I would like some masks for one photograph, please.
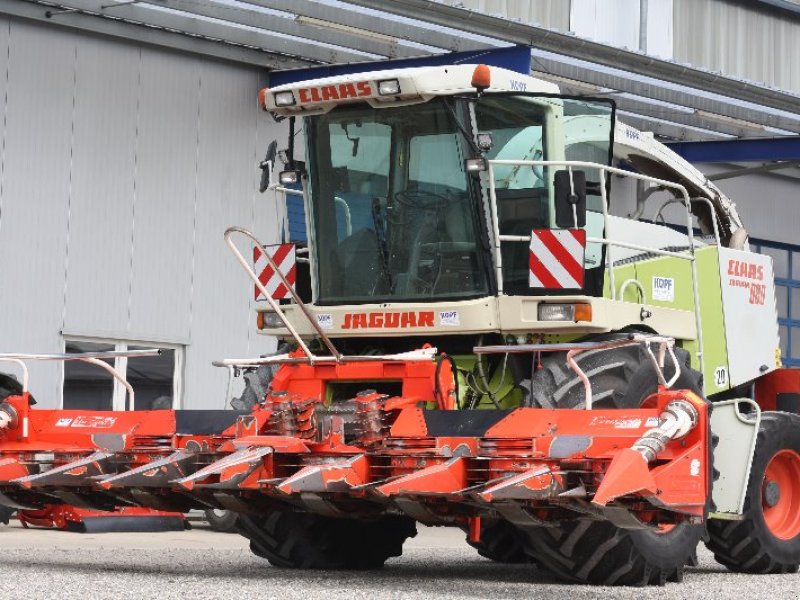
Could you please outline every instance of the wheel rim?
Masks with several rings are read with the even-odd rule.
[[[792,450],[782,450],[775,454],[767,465],[762,483],[762,503],[764,518],[767,526],[774,536],[783,540],[791,540],[800,534],[800,454]]]

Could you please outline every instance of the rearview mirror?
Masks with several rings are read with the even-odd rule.
[[[262,193],[270,187],[276,154],[277,152],[277,141],[273,140],[268,147],[264,160],[259,163],[259,167],[262,171],[260,180],[259,191]]]
[[[556,226],[560,228],[580,228],[586,226],[586,176],[583,170],[557,170],[554,178],[555,198]]]

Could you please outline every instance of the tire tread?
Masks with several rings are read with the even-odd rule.
[[[800,536],[792,541],[795,551],[789,560],[780,560],[774,555],[776,543],[780,546],[782,542],[773,537],[763,522],[760,510],[760,483],[763,474],[758,471],[765,467],[769,457],[762,456],[760,450],[768,448],[770,443],[785,438],[785,430],[790,428],[800,433],[800,416],[787,413],[763,412],[761,418],[761,425],[757,435],[756,450],[744,508],[744,518],[740,521],[730,521],[712,520],[708,523],[709,540],[705,544],[714,555],[715,560],[733,572],[757,574],[797,573],[800,562]],[[759,492],[752,487],[759,483]]]

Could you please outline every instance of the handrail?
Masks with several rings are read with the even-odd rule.
[[[344,362],[382,362],[393,361],[412,362],[416,361],[423,362],[429,362],[435,358],[438,350],[434,347],[429,347],[395,354],[377,355],[352,355],[342,356],[340,360],[333,356],[314,356],[317,364]],[[225,359],[213,361],[212,365],[216,367],[250,368],[263,365],[282,364],[305,364],[309,362],[307,358],[299,357],[288,354],[278,354],[261,357],[234,359]]]
[[[279,318],[312,364],[317,360],[317,356],[310,350],[297,331],[280,308],[279,304],[274,300],[231,238],[233,234],[238,233],[250,239],[261,250],[265,245],[249,231],[241,227],[234,226],[227,229],[224,234],[225,241],[237,260],[258,289],[263,295]],[[322,329],[314,316],[296,292],[293,285],[287,280],[269,253],[262,251],[262,254],[288,291],[312,327],[323,342],[337,363],[342,362],[342,356]]]
[[[605,237],[611,234],[606,181],[606,174],[612,174],[653,183],[666,188],[670,188],[679,192],[686,210],[687,220],[688,254],[673,252],[656,248],[649,248],[635,244],[615,241],[606,237],[600,238],[587,238],[587,242],[598,243],[606,247],[606,269],[608,273],[611,300],[617,300],[617,295],[612,247],[619,247],[645,251],[655,254],[669,256],[689,261],[691,265],[692,284],[698,349],[696,354],[700,364],[702,373],[704,365],[703,342],[697,269],[695,253],[691,205],[691,199],[684,185],[598,163],[582,161],[571,161],[517,160],[486,160],[488,167],[489,209],[493,235],[493,251],[498,291],[499,295],[503,293],[503,277],[501,243],[505,241],[523,241],[527,236],[508,236],[500,234],[494,169],[496,165],[541,167],[558,166],[570,169],[575,168],[597,169],[600,176],[600,191]]]
[[[20,365],[23,371],[23,377],[22,390],[24,394],[28,391],[29,377],[29,372],[25,361],[31,360],[52,361],[80,361],[95,365],[104,369],[117,381],[126,388],[131,409],[135,407],[135,395],[132,386],[122,374],[113,367],[100,359],[105,358],[131,358],[161,355],[161,349],[144,349],[142,350],[74,353],[48,354],[0,353],[0,362],[10,362]]]
[[[713,231],[715,242],[717,246],[721,245],[717,220],[717,215],[712,202],[708,198],[702,197],[690,198],[690,202],[702,202],[708,205],[712,219]],[[675,203],[681,203],[680,199],[672,198],[665,201],[661,206],[655,215],[654,222],[658,222],[659,215],[662,219],[662,223],[666,224],[662,212],[668,206]]]

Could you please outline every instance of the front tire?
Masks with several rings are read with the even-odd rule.
[[[526,536],[525,550],[533,561],[565,580],[604,585],[663,585],[668,581],[682,581],[685,565],[696,563],[696,547],[704,534],[704,527],[684,522],[661,531],[647,529],[637,530],[621,529],[608,522],[575,519],[556,527],[538,527],[523,530]],[[576,356],[576,361],[592,383],[593,407],[609,409],[639,408],[649,396],[657,391],[658,383],[655,369],[640,345],[588,351]],[[527,406],[548,408],[583,408],[585,400],[585,389],[582,382],[566,363],[565,353],[554,353],[542,359],[542,368],[533,374]],[[700,374],[690,369],[688,353],[676,347],[676,355],[681,363],[681,373],[673,389],[689,389],[702,396]],[[675,373],[669,358],[664,370],[667,380]]]
[[[1,505],[0,506],[0,523],[7,525],[9,524],[10,520],[16,512],[16,509]]]
[[[238,522],[240,533],[249,538],[251,551],[277,567],[297,569],[327,569],[361,570],[381,568],[388,558],[401,555],[405,540],[416,535],[415,521],[406,517],[384,517],[375,521],[330,518],[312,514],[292,512],[273,511],[263,516],[240,515]]]
[[[762,574],[789,573],[797,572],[800,565],[800,415],[785,413],[762,413],[744,508],[743,520],[739,521],[710,520],[708,527],[710,538],[706,545],[713,553],[718,562],[734,572]]]
[[[467,543],[478,551],[479,555],[495,562],[506,564],[518,564],[531,562],[524,549],[524,539],[520,531],[506,520],[481,520],[481,538],[479,542],[472,542],[467,536]]]
[[[662,532],[651,530],[625,530],[603,521],[576,520],[557,527],[544,527],[526,530],[528,541],[525,547],[530,558],[560,578],[569,581],[599,585],[625,585],[630,586],[663,585],[669,581],[682,582],[685,565],[694,563],[696,548],[703,534],[703,527],[682,523]]]
[[[225,533],[233,533],[237,532],[237,526],[238,514],[235,512],[227,510],[215,509],[208,509],[204,511],[205,513],[205,517],[212,530]]]
[[[575,361],[592,383],[593,408],[609,409],[639,408],[646,397],[657,391],[658,382],[655,369],[644,349],[639,344],[615,348],[584,351],[575,357]],[[544,408],[583,408],[585,401],[585,389],[582,382],[566,362],[566,353],[557,352],[543,356],[541,362],[542,366],[534,373],[532,378],[521,385],[527,392],[524,404],[531,407]],[[681,374],[672,389],[689,389],[702,396],[701,374],[691,369],[689,353],[680,348],[675,348],[675,354],[681,364]],[[668,381],[675,373],[671,359],[666,358],[664,372],[665,377]],[[611,341],[616,338],[611,337],[602,341]]]

